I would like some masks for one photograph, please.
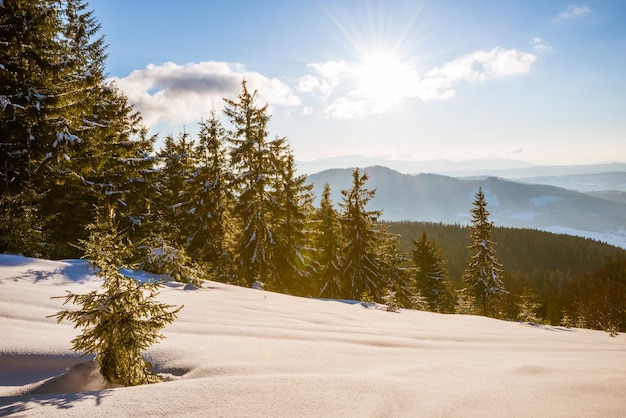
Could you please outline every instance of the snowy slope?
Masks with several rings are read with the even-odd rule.
[[[168,382],[133,388],[105,388],[89,360],[71,354],[69,341],[77,334],[70,323],[57,324],[50,316],[60,309],[62,300],[50,296],[63,296],[66,290],[83,293],[100,286],[84,261],[52,262],[0,254],[0,416],[208,416],[215,417],[280,416],[571,416],[626,417],[626,335],[611,338],[605,332],[505,322],[476,316],[447,315],[405,310],[395,314],[356,303],[298,298],[211,282],[201,289],[189,290],[174,282],[164,288],[159,298],[168,304],[185,305],[176,322],[165,328],[166,338],[147,353]]]

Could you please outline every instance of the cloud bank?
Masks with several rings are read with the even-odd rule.
[[[456,88],[463,83],[471,83],[484,82],[491,79],[521,75],[529,73],[538,57],[534,54],[514,49],[493,48],[487,51],[476,51],[465,55],[422,73],[417,67],[417,60],[413,59],[390,66],[384,74],[378,74],[379,79],[364,82],[359,66],[335,61],[308,65],[317,74],[303,76],[297,87],[298,92],[313,94],[326,103],[324,112],[334,118],[352,118],[384,113],[407,99],[432,100],[447,100],[453,98],[457,92]],[[537,52],[545,46],[538,37],[532,41]]]
[[[223,98],[235,98],[241,91],[241,83],[245,78],[251,91],[258,90],[260,102],[275,105],[296,106],[301,103],[289,86],[279,80],[266,77],[258,73],[246,71],[245,67],[240,64],[233,64],[221,62],[203,62],[180,65],[170,62],[160,65],[149,64],[145,69],[133,71],[128,77],[111,79],[127,96],[129,100],[142,115],[146,124],[150,126],[161,122],[168,123],[178,123],[199,122],[203,117],[207,117],[213,107],[218,110],[223,107]]]
[[[409,100],[449,100],[457,95],[457,88],[464,83],[479,83],[494,79],[529,74],[538,55],[516,49],[505,49],[497,47],[490,50],[480,50],[461,56],[438,67],[422,71],[418,67],[417,57],[404,62],[382,63],[374,67],[340,61],[331,61],[308,64],[313,73],[300,76],[292,86],[284,81],[246,70],[243,65],[221,62],[204,62],[181,65],[170,62],[160,65],[151,64],[143,69],[134,71],[126,77],[110,79],[127,95],[129,100],[142,115],[147,126],[152,127],[158,124],[176,124],[195,123],[208,116],[212,109],[221,110],[224,104],[223,98],[236,98],[241,91],[241,80],[247,80],[250,90],[258,90],[261,104],[269,103],[270,108],[278,106],[299,108],[302,115],[321,113],[336,119],[355,118],[388,112]],[[535,54],[543,53],[549,48],[538,38],[531,40]]]

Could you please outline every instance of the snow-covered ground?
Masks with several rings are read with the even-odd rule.
[[[626,230],[622,229],[605,233],[585,231],[559,226],[550,226],[548,227],[541,228],[541,230],[558,234],[563,234],[582,237],[591,239],[625,249],[626,249]]]
[[[164,328],[165,339],[146,353],[167,380],[163,383],[129,388],[106,388],[89,359],[77,357],[70,351],[70,341],[78,332],[71,323],[56,324],[55,318],[46,318],[62,308],[62,299],[50,299],[69,291],[85,293],[101,285],[84,261],[54,262],[0,254],[0,416],[96,416],[324,417],[364,416],[391,417],[439,416],[514,417],[545,416],[626,417],[626,336],[611,337],[605,332],[506,322],[475,316],[447,315],[405,310],[395,313],[357,303],[299,298],[210,282],[195,291],[173,282],[164,287],[158,298],[164,302],[184,306],[176,322]]]

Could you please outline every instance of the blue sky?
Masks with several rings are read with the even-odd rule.
[[[538,1],[474,0],[470,1],[242,0],[217,1],[93,0],[88,3],[101,24],[108,48],[107,71],[144,117],[146,124],[161,136],[197,131],[198,122],[214,108],[221,110],[224,97],[236,98],[243,77],[270,107],[272,115],[269,128],[271,135],[287,137],[299,161],[342,155],[363,155],[405,160],[504,158],[551,165],[626,161],[626,1]]]

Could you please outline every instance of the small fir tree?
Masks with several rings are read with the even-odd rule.
[[[457,297],[455,307],[455,313],[459,314],[468,315],[476,315],[476,310],[473,301],[470,296],[462,290],[458,290],[456,295]]]
[[[522,294],[521,294],[517,303],[517,306],[519,310],[518,315],[518,320],[524,322],[535,323],[539,323],[543,322],[541,318],[537,312],[541,305],[536,302],[537,296],[533,293],[531,289],[525,288]]]
[[[431,309],[430,305],[427,298],[420,292],[422,291],[418,291],[411,297],[412,309],[414,309],[426,311],[430,311]]]
[[[162,379],[152,371],[152,366],[141,353],[164,336],[159,332],[165,325],[174,321],[182,306],[172,310],[173,306],[159,303],[154,300],[159,292],[160,284],[152,282],[138,283],[133,279],[120,273],[120,269],[131,252],[131,245],[119,231],[110,222],[106,224],[97,223],[89,226],[90,234],[88,239],[81,242],[86,258],[90,260],[99,277],[105,279],[102,287],[87,294],[76,294],[69,292],[65,297],[64,304],[71,303],[81,306],[76,310],[63,310],[54,315],[59,323],[65,319],[74,322],[76,328],[83,328],[82,333],[72,340],[72,349],[83,354],[95,354],[95,360],[104,379],[109,383],[130,386],[157,382]]]
[[[574,321],[570,316],[567,311],[563,310],[562,315],[559,325],[564,327],[566,328],[570,328],[574,326]]]
[[[454,297],[451,284],[448,279],[445,264],[441,250],[437,247],[435,243],[429,240],[424,229],[419,240],[413,242],[412,258],[414,269],[414,287],[426,298],[431,309],[437,312],[452,312],[454,305]]]
[[[501,278],[502,268],[495,256],[495,243],[491,241],[491,232],[493,225],[488,219],[489,213],[486,208],[487,204],[482,188],[478,188],[471,212],[472,216],[472,224],[470,228],[470,235],[472,242],[468,248],[471,254],[463,276],[463,280],[466,286],[464,290],[472,302],[477,314],[495,317],[499,314],[500,297],[506,292]]]
[[[385,293],[383,297],[383,303],[384,303],[386,307],[386,311],[391,312],[398,312],[400,308],[396,296],[396,292],[390,289],[386,289]]]

